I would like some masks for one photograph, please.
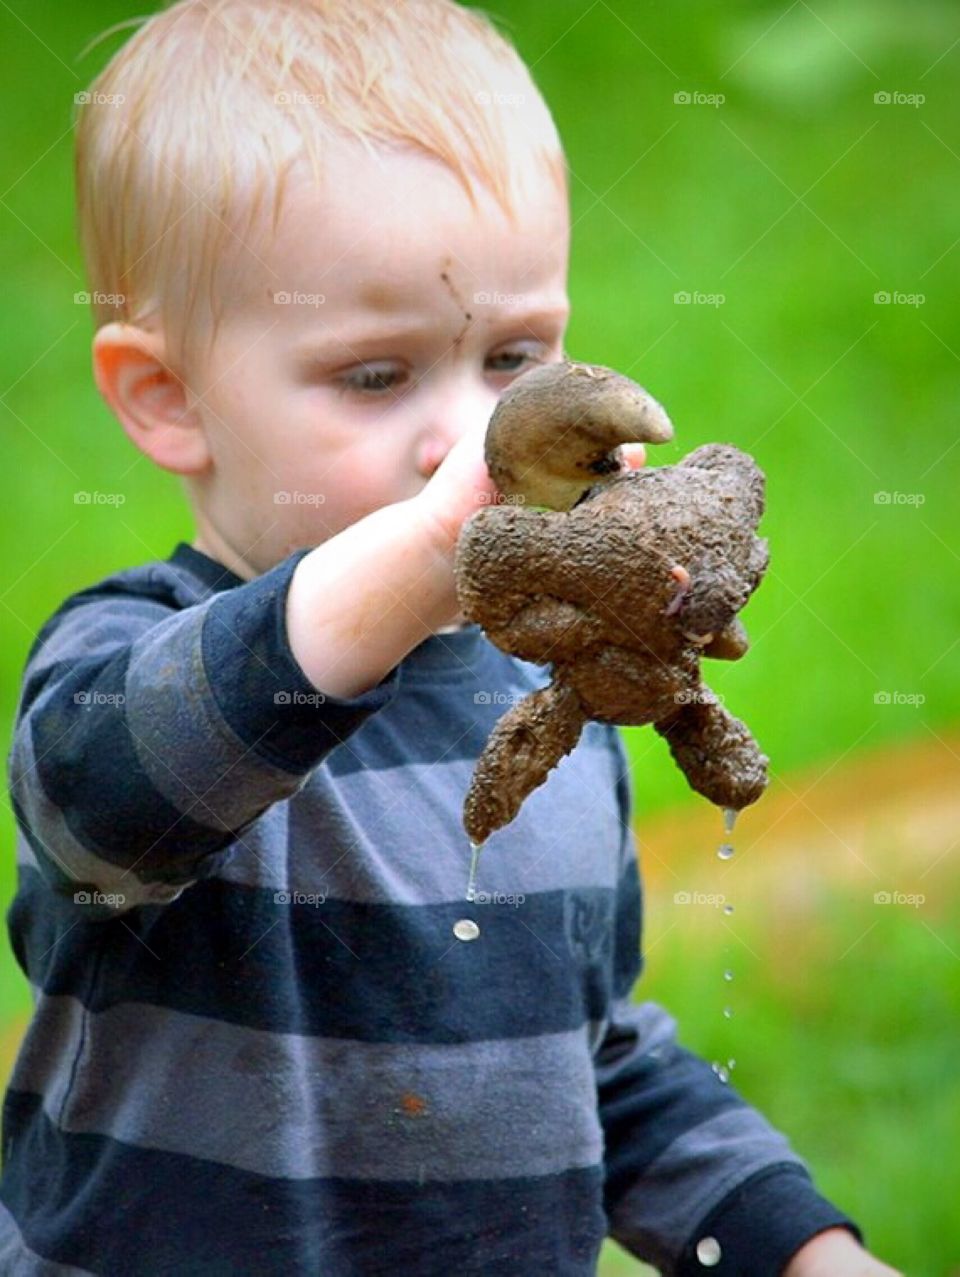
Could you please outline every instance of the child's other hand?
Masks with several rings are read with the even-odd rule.
[[[646,454],[645,445],[641,443],[630,443],[621,446],[621,453],[626,470],[635,470],[640,468],[645,464],[646,458]]]
[[[783,1277],[904,1277],[901,1273],[878,1260],[861,1247],[849,1230],[845,1228],[831,1228],[813,1237],[794,1255],[783,1272]]]

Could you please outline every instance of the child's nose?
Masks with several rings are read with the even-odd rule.
[[[418,472],[428,480],[441,464],[449,452],[464,434],[471,430],[485,430],[497,401],[496,393],[486,393],[467,396],[446,398],[431,417],[418,443],[417,458]]]
[[[421,441],[418,457],[417,469],[424,478],[429,479],[440,465],[449,449],[450,445],[433,436]]]

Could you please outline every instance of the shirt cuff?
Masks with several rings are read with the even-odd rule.
[[[293,574],[301,559],[311,550],[300,549],[254,580],[223,591],[211,603],[203,626],[202,644],[203,662],[211,690],[225,721],[254,754],[294,774],[307,771],[393,697],[399,687],[399,666],[395,666],[378,684],[351,698],[342,698],[320,691],[308,678],[291,650],[286,623],[286,603]]]
[[[846,1227],[862,1246],[865,1238],[857,1225],[817,1192],[807,1172],[792,1163],[763,1169],[740,1184],[707,1215],[695,1231],[676,1268],[677,1277],[704,1277],[711,1273],[721,1277],[780,1277],[789,1260],[813,1236],[831,1227]]]

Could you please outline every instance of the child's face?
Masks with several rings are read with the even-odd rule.
[[[195,487],[199,547],[212,552],[225,544],[258,574],[297,547],[320,543],[377,508],[413,497],[421,490],[449,450],[469,427],[486,422],[506,385],[534,362],[561,358],[568,308],[566,289],[569,225],[566,203],[545,174],[533,176],[514,229],[484,189],[477,214],[453,175],[435,160],[412,151],[385,153],[380,165],[357,144],[338,143],[325,158],[324,190],[305,183],[292,186],[271,247],[251,260],[248,298],[225,316],[210,359],[191,387],[214,462]]]

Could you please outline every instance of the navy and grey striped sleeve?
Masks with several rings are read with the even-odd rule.
[[[377,685],[351,700],[322,694],[306,677],[289,646],[285,620],[286,598],[294,569],[308,550],[299,550],[261,576],[178,610],[167,597],[95,588],[72,597],[44,626],[28,657],[9,766],[11,791],[18,823],[43,874],[64,895],[92,887],[105,899],[105,915],[143,903],[167,903],[193,882],[217,871],[245,830],[268,806],[297,792],[315,765],[396,694],[398,666]]]
[[[805,1164],[785,1138],[702,1059],[678,1043],[676,1019],[655,1003],[632,1004],[622,973],[632,967],[635,978],[641,971],[641,887],[630,823],[631,787],[625,751],[617,740],[621,768],[618,786],[624,832],[616,939],[619,1000],[613,1004],[605,1034],[595,1056],[599,1110],[605,1138],[605,1203],[612,1236],[629,1251],[659,1268],[664,1277],[692,1277],[709,1269],[718,1274],[779,1277],[791,1256],[814,1235],[830,1227],[844,1226],[863,1242],[859,1227],[817,1192]]]

